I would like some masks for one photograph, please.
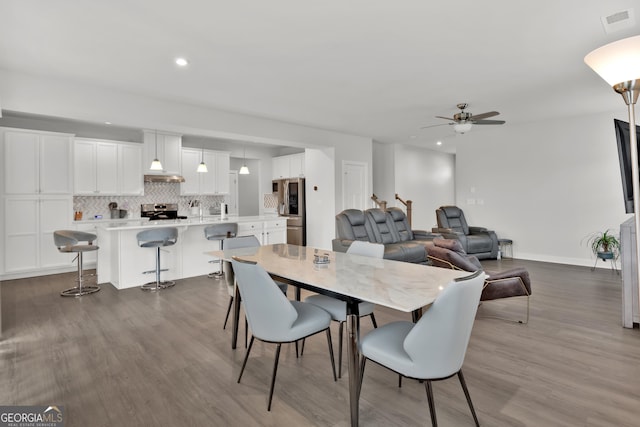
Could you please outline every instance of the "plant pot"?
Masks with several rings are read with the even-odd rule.
[[[598,251],[597,254],[597,258],[607,261],[605,260],[610,259],[614,259],[615,257],[614,253],[610,251],[608,252],[604,252]]]

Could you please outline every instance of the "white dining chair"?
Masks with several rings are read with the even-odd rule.
[[[346,321],[346,302],[326,295],[311,295],[305,299],[305,302],[313,304],[325,310],[330,313],[333,321],[339,322],[339,344],[338,377],[341,378],[343,345],[343,335],[344,325]],[[382,259],[384,254],[384,244],[366,242],[357,240],[352,242],[346,252],[350,254],[366,256],[374,258]],[[358,305],[359,317],[370,316],[374,328],[378,328],[374,313],[375,304],[363,301]]]
[[[362,356],[361,369],[361,381],[364,377],[364,370],[367,359],[377,363],[405,377],[424,381],[428,399],[432,425],[437,427],[437,422],[433,397],[432,382],[447,379],[457,374],[476,425],[479,424],[462,372],[462,368],[485,278],[484,272],[478,271],[471,275],[457,279],[446,287],[416,323],[402,321],[390,323],[370,332],[361,339],[360,347]]]
[[[277,344],[268,401],[268,409],[270,412],[280,351],[282,343],[290,343],[326,331],[328,345],[334,380],[337,381],[330,330],[331,317],[327,312],[313,305],[302,302],[288,300],[265,270],[255,262],[233,257],[232,263],[237,285],[244,303],[245,313],[252,331],[252,335],[238,379],[239,384],[243,373],[255,338],[267,343],[273,343]]]

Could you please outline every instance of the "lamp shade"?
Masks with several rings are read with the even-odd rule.
[[[149,169],[152,170],[158,171],[162,171],[163,169],[161,162],[156,158],[152,161],[151,165]]]
[[[463,122],[459,123],[455,123],[453,126],[455,132],[463,134],[464,133],[470,131],[472,127],[472,123],[470,122]]]
[[[640,79],[640,36],[634,36],[607,44],[589,53],[584,59],[585,63],[604,79],[610,86],[629,81]]]
[[[198,166],[196,172],[201,173],[207,173],[208,171],[208,169],[203,160]]]
[[[240,169],[238,173],[243,175],[247,175],[251,173],[246,165],[243,165]]]

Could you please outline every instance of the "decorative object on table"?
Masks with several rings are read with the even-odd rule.
[[[611,260],[611,269],[617,271],[617,267],[616,260],[618,259],[620,252],[620,243],[618,238],[608,230],[601,232],[595,232],[588,236],[587,237],[587,243],[596,257],[596,261],[591,271],[595,270],[599,258],[604,261]]]
[[[314,256],[313,263],[316,264],[328,264],[330,263],[329,254],[325,253],[321,254],[315,253]]]

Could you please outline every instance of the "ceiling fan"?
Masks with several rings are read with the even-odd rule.
[[[500,113],[496,111],[487,112],[475,115],[464,110],[468,107],[468,103],[460,103],[456,105],[461,111],[458,113],[454,114],[452,118],[440,116],[436,116],[436,118],[444,119],[450,121],[449,125],[453,125],[454,131],[462,134],[471,130],[473,124],[482,125],[500,125],[506,122],[502,120],[487,120],[485,119],[499,115]],[[440,125],[423,126],[422,129],[437,126],[442,126]]]

